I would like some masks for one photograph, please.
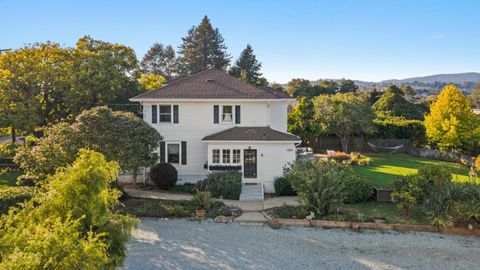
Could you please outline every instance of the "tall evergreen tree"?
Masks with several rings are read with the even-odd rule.
[[[229,73],[234,76],[242,79],[246,81],[251,84],[262,84],[263,81],[261,77],[263,75],[260,71],[262,64],[257,60],[252,48],[250,44],[247,44],[247,47],[241,52],[240,56],[236,61],[234,65],[230,68]]]
[[[177,60],[175,51],[171,45],[165,46],[160,43],[154,43],[147,52],[144,56],[140,64],[143,73],[148,74],[152,73],[156,75],[166,77],[164,78],[171,79],[175,75]]]
[[[180,46],[178,53],[180,56],[178,60],[179,62],[179,72],[182,74],[191,74],[214,67],[225,69],[230,64],[230,55],[226,52],[227,48],[225,44],[222,36],[217,28],[213,28],[208,17],[205,16],[199,25],[191,28],[186,36],[182,38],[183,42]]]

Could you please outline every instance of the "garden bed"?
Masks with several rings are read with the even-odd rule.
[[[190,201],[184,200],[180,201],[160,200],[152,199],[130,198],[123,202],[124,206],[123,211],[138,217],[148,217],[171,218],[184,218],[195,217],[196,206]],[[207,218],[214,218],[221,215],[234,218],[240,215],[241,211],[238,207],[228,206],[219,201],[214,201],[211,205],[210,209],[207,213]]]

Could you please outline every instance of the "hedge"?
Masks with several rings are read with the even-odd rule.
[[[391,139],[410,139],[413,145],[418,146],[425,144],[425,129],[423,121],[417,120],[411,120],[395,117],[390,118],[380,119],[375,119],[374,122],[376,129],[375,137]]]
[[[31,199],[34,193],[34,188],[30,187],[6,187],[8,188],[4,188],[0,189],[0,215],[2,214],[6,214],[8,211],[10,207],[15,206],[19,203],[23,202],[27,200]]]

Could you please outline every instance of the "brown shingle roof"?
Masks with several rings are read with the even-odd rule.
[[[285,93],[268,87],[257,87],[249,84],[230,75],[223,70],[216,68],[212,68],[192,75],[187,77],[175,80],[155,91],[144,93],[133,98],[130,100],[167,99],[291,99],[291,97]]]
[[[301,139],[293,134],[282,132],[272,129],[269,127],[234,127],[229,129],[207,136],[202,139],[204,141],[293,141],[301,141]]]

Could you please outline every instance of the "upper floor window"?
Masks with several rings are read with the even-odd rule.
[[[159,116],[160,123],[171,123],[172,118],[172,114],[171,105],[160,105],[159,108]]]
[[[231,123],[233,120],[233,110],[232,106],[227,105],[222,107],[222,122],[227,123]]]
[[[153,124],[160,123],[172,123],[176,124],[179,123],[179,105],[152,105],[152,119],[151,119]]]

